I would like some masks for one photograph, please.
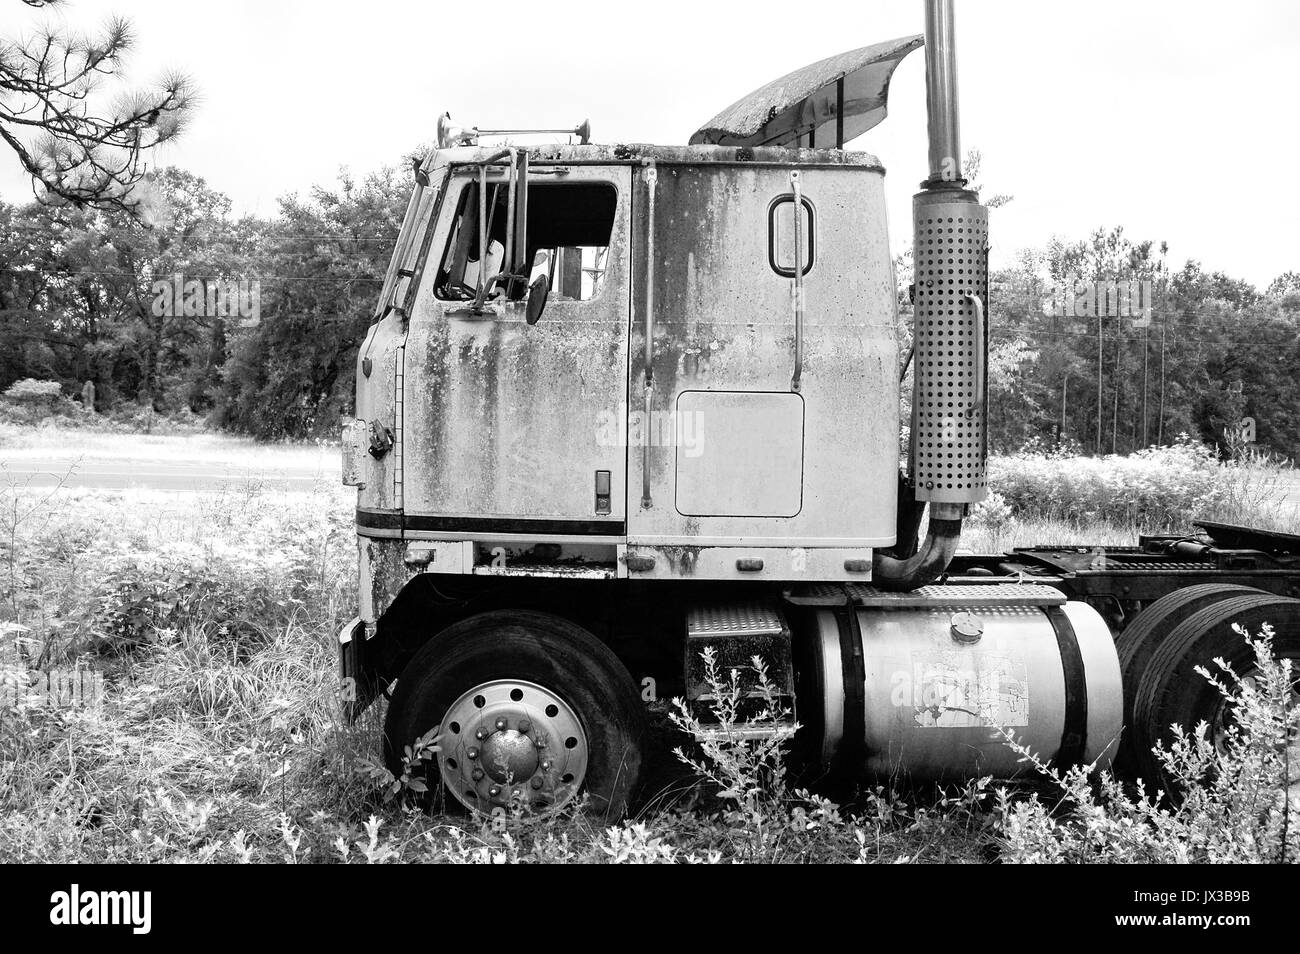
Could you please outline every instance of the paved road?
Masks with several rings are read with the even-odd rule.
[[[34,488],[57,486],[114,489],[139,488],[173,491],[205,492],[257,482],[269,489],[309,491],[319,482],[332,487],[340,483],[337,453],[325,452],[316,459],[273,460],[263,467],[245,462],[79,457],[0,448],[0,484]]]

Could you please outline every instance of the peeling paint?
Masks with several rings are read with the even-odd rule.
[[[396,539],[374,539],[361,537],[358,542],[359,556],[359,571],[360,617],[371,625],[384,614],[393,601],[406,585],[419,571],[406,565],[403,558],[405,543]]]
[[[657,549],[657,552],[665,556],[676,573],[683,576],[692,576],[702,548],[697,546],[665,546]]]

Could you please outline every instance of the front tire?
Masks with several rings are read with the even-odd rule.
[[[624,816],[641,773],[644,714],[633,678],[614,654],[590,633],[567,620],[539,612],[500,610],[469,617],[442,630],[415,655],[399,677],[385,722],[385,756],[391,772],[401,774],[403,749],[431,730],[440,729],[437,777],[431,769],[425,773],[430,790],[441,783],[458,803],[482,813],[515,806],[553,812],[585,791],[589,809],[610,822]]]

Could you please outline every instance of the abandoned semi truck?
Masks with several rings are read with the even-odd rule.
[[[338,636],[351,718],[381,693],[388,696],[384,748],[395,771],[413,741],[438,734],[437,770],[450,797],[479,812],[515,804],[553,810],[581,794],[613,818],[624,812],[641,776],[646,701],[676,695],[707,703],[701,656],[711,648],[724,668],[761,655],[800,730],[795,740],[814,774],[890,773],[928,780],[1021,772],[1003,729],[1058,766],[1110,762],[1120,751],[1137,773],[1159,772],[1145,752],[1172,725],[1224,718],[1217,694],[1190,670],[1218,654],[1242,661],[1248,649],[1229,624],[1272,622],[1285,652],[1299,647],[1300,539],[1210,525],[1192,537],[1148,537],[1120,550],[1034,548],[985,557],[958,554],[963,517],[985,495],[988,212],[961,177],[952,0],[927,0],[924,34],[866,47],[800,69],[733,105],[680,146],[590,145],[585,123],[569,145],[513,146],[496,131],[439,126],[438,145],[417,168],[415,186],[377,310],[357,359],[355,419],[343,430],[344,481],[357,487],[360,613]],[[885,219],[884,170],[874,156],[842,148],[883,119],[892,72],[905,55],[925,48],[930,171],[913,201],[914,323],[911,362],[902,361],[895,328],[899,300]],[[913,379],[909,454],[899,471],[900,368]]]

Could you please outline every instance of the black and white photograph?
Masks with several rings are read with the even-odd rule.
[[[874,905],[902,903],[930,865],[1052,866],[1002,883],[1051,894],[1085,934],[1167,926],[1231,937],[1285,913],[1246,867],[1300,863],[1300,202],[1290,174],[1300,151],[1300,7],[1288,2],[932,0],[735,4],[208,2],[0,0],[0,861],[40,891],[0,903],[6,921],[94,936],[167,936],[211,865],[895,864]],[[268,912],[278,882],[254,873],[247,889]]]

